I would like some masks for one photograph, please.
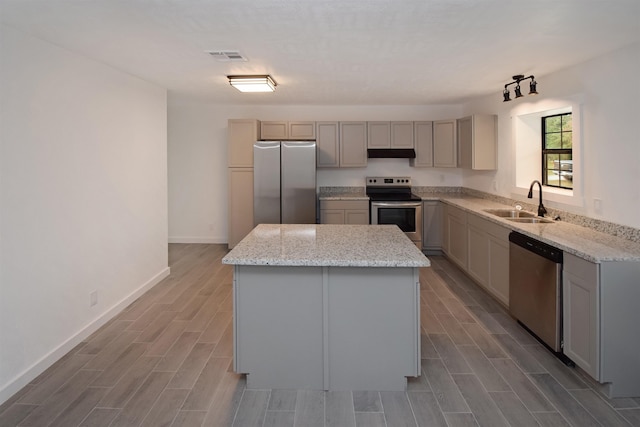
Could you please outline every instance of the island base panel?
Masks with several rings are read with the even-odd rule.
[[[419,284],[413,268],[329,268],[328,330],[329,338],[328,350],[329,362],[329,390],[378,390],[401,391],[406,389],[406,376],[419,376],[419,311],[417,295]]]
[[[418,268],[304,267],[246,266],[238,265],[234,269],[234,364],[236,372],[247,374],[247,388],[280,388],[334,390],[406,390],[406,377],[420,375],[419,293]]]
[[[235,309],[235,344],[236,372],[247,374],[247,388],[306,389],[323,389],[323,357],[322,329],[322,267],[310,267],[236,266],[234,275]]]

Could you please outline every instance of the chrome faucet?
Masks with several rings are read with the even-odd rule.
[[[538,212],[538,216],[543,217],[547,212],[547,211],[543,204],[542,195],[542,187],[541,183],[537,180],[534,180],[531,184],[529,189],[528,198],[533,198],[533,197],[532,193],[534,184],[538,183],[539,189],[539,201]]]

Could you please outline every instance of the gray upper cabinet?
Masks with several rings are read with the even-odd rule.
[[[380,121],[376,121],[374,122],[367,122],[367,128],[368,140],[367,147],[370,149],[391,148],[391,131],[390,122]]]
[[[414,140],[416,155],[416,159],[410,159],[410,165],[414,167],[433,167],[433,122],[429,121],[413,122],[414,133]]]
[[[288,130],[288,121],[263,121],[260,123],[261,129],[261,139],[266,140],[285,140],[289,139]]]
[[[321,168],[326,167],[340,167],[339,122],[317,122],[316,125],[317,163],[317,167]]]
[[[390,123],[390,144],[391,148],[408,149],[414,148],[414,123],[410,121],[397,121]]]
[[[261,139],[266,140],[316,140],[316,129],[315,122],[311,121],[262,121],[260,125],[261,127]]]
[[[340,167],[367,167],[367,122],[340,122]]]
[[[433,122],[433,167],[457,167],[457,137],[456,120],[442,120]]]
[[[385,121],[375,121],[371,122],[367,122],[368,140],[368,149],[409,149],[414,148],[414,124],[410,121],[395,121],[391,122]]]
[[[315,122],[311,121],[289,121],[288,124],[288,136],[290,140],[316,140],[316,127]]]
[[[473,115],[457,120],[457,126],[458,148],[458,167],[477,170],[495,170],[497,167],[497,115]]]
[[[260,121],[252,119],[228,119],[228,167],[253,167],[253,143],[260,138]]]

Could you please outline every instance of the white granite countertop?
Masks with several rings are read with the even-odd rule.
[[[513,206],[505,205],[486,199],[461,195],[432,192],[416,193],[424,200],[439,200],[443,202],[480,216],[485,219],[546,243],[582,258],[595,263],[610,261],[640,261],[640,244],[633,241],[562,221],[555,221],[551,223],[541,223],[533,224],[512,222],[484,211],[486,209],[498,209],[513,208]]]
[[[367,201],[370,199],[366,194],[365,187],[321,187],[318,196],[319,200],[362,200]]]
[[[222,259],[223,264],[244,265],[366,267],[429,267],[431,262],[424,255],[396,225],[342,225],[290,224],[260,224],[254,229]]]

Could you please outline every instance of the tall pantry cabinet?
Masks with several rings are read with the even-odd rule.
[[[254,228],[253,211],[253,143],[260,139],[260,121],[252,119],[228,119],[228,126],[228,245],[230,250]]]

